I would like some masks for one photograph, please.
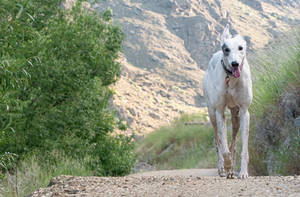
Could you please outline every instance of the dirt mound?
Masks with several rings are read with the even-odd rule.
[[[152,176],[139,176],[117,177],[81,177],[61,176],[52,180],[48,188],[40,189],[29,196],[34,197],[50,196],[54,197],[63,196],[143,196],[201,196],[205,197],[214,196],[264,196],[288,196],[293,197],[300,196],[300,191],[299,187],[300,181],[300,176],[296,176],[282,177],[278,176],[274,177],[250,177],[246,180],[221,178],[214,176],[179,176],[173,173],[170,174],[158,175],[160,173],[154,172]]]

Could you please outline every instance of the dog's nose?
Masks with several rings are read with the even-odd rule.
[[[235,61],[234,61],[231,63],[232,67],[238,67],[240,65]]]

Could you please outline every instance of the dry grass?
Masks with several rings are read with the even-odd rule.
[[[51,153],[54,161],[56,162],[42,163],[38,159],[39,157],[34,155],[30,156],[24,160],[20,163],[18,168],[9,171],[9,173],[6,173],[2,179],[3,185],[3,195],[9,197],[26,196],[39,188],[47,186],[52,178],[56,176],[63,175],[86,176],[90,176],[94,173],[92,171],[86,168],[86,163],[90,160],[87,158],[80,160],[82,161],[69,158],[65,155],[61,153],[56,152]]]

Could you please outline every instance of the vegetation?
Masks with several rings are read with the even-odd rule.
[[[206,114],[200,115],[183,115],[180,119],[176,120],[169,126],[165,126],[146,136],[146,138],[138,142],[136,146],[136,152],[138,156],[138,160],[147,162],[152,165],[153,165],[158,169],[170,169],[193,168],[207,168],[216,167],[216,154],[214,144],[212,127],[203,125],[186,125],[187,122],[205,122]]]
[[[254,79],[253,82],[254,85],[253,90],[254,97],[253,102],[251,109],[258,117],[262,117],[264,112],[270,107],[270,105],[274,104],[286,89],[290,85],[296,85],[300,84],[299,71],[299,61],[300,47],[299,36],[294,32],[276,42],[263,51],[261,51],[251,58],[252,73]]]
[[[6,175],[3,179],[7,182],[11,173],[16,176],[16,165],[21,175],[28,167],[34,171],[37,182],[31,189],[24,189],[24,195],[41,186],[45,186],[51,177],[63,173],[75,175],[124,175],[130,172],[134,159],[132,152],[133,146],[131,138],[111,135],[117,124],[114,113],[109,108],[109,100],[112,94],[109,85],[115,82],[120,74],[120,65],[116,62],[124,36],[119,27],[111,24],[111,14],[108,10],[101,16],[96,15],[93,11],[83,9],[80,2],[69,11],[62,8],[62,0],[45,1],[41,0],[2,0],[0,7],[0,114],[0,169]],[[24,185],[34,182],[29,179]],[[38,168],[32,168],[34,164]]]
[[[49,183],[52,178],[56,176],[65,175],[90,176],[94,173],[87,167],[87,163],[93,160],[88,156],[80,159],[80,158],[77,159],[69,157],[63,153],[55,152],[54,151],[50,153],[52,158],[56,158],[54,163],[51,159],[50,161],[41,160],[41,155],[33,154],[27,157],[23,160],[18,163],[18,167],[14,173],[6,173],[3,183],[4,189],[3,196],[25,196],[36,190],[41,187],[46,187]],[[45,161],[45,165],[41,164]]]
[[[270,46],[268,50],[259,53],[258,57],[252,58],[252,74],[254,78],[254,84],[253,88],[254,94],[254,99],[251,108],[251,126],[250,165],[254,174],[267,175],[267,174],[278,175],[300,174],[300,170],[299,166],[300,160],[300,137],[298,132],[294,125],[294,118],[300,115],[298,98],[300,94],[300,46],[299,31],[290,34],[286,37]]]

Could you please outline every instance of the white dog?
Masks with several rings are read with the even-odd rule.
[[[239,128],[241,127],[242,146],[241,159],[241,169],[239,175],[239,177],[243,179],[248,177],[248,163],[249,159],[248,150],[249,122],[250,117],[248,110],[252,100],[252,84],[250,70],[246,57],[246,41],[239,35],[234,36],[233,39],[229,31],[229,25],[227,24],[221,36],[221,46],[222,50],[215,53],[211,59],[207,70],[203,80],[203,89],[207,102],[210,119],[215,131],[215,141],[218,159],[218,171],[220,176],[227,176],[227,178],[233,178],[233,167],[235,163],[236,143],[236,138]],[[228,147],[226,125],[224,113],[226,107],[228,107],[231,112],[232,128],[232,142],[229,149]]]

